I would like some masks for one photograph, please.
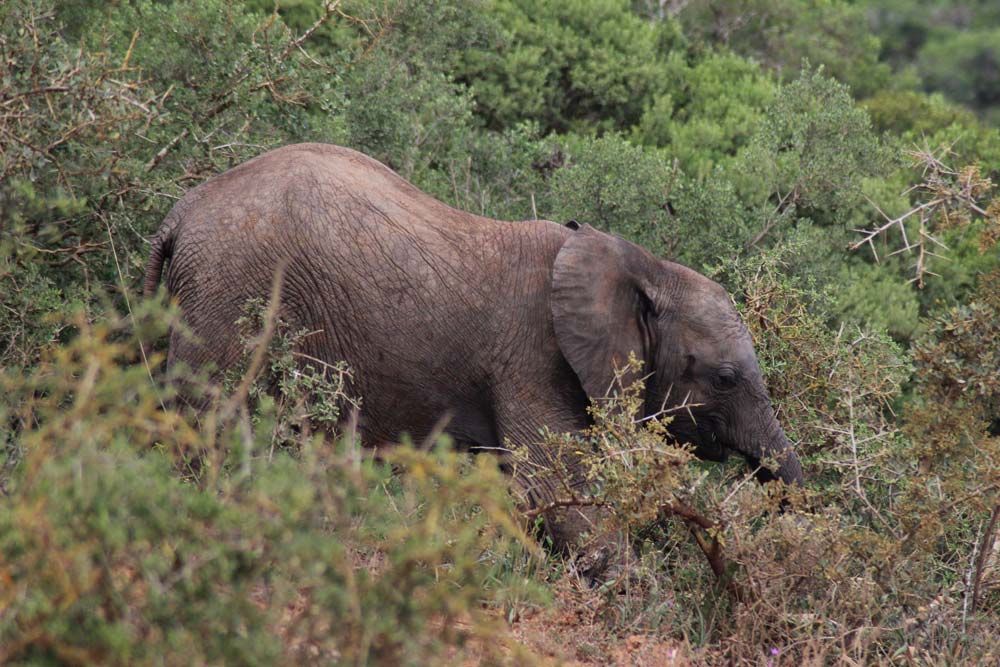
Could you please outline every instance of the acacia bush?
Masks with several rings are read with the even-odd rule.
[[[616,399],[593,406],[594,428],[578,437],[550,434],[549,447],[585,453],[593,483],[587,491],[567,495],[560,504],[604,507],[610,524],[627,536],[637,551],[632,578],[605,587],[600,614],[609,627],[624,631],[665,629],[706,648],[705,655],[689,654],[693,664],[826,664],[847,659],[863,664],[893,664],[903,659],[931,665],[942,655],[951,663],[983,664],[997,659],[994,640],[1000,606],[997,584],[997,340],[997,275],[985,276],[975,299],[936,320],[921,336],[912,357],[885,333],[847,326],[827,327],[829,293],[806,285],[783,269],[785,258],[799,251],[794,244],[724,267],[729,281],[743,286],[740,303],[780,417],[802,456],[808,482],[804,491],[790,491],[790,504],[779,515],[776,488],[758,486],[741,467],[698,464],[687,449],[669,438],[670,414],[638,421],[640,387],[623,388]]]
[[[6,371],[0,380],[6,399],[0,417],[11,426],[5,448],[17,452],[17,465],[4,470],[4,511],[0,520],[0,578],[6,583],[0,602],[0,659],[6,664],[330,664],[418,665],[468,653],[487,663],[530,664],[528,652],[497,640],[500,626],[482,611],[493,595],[486,581],[506,581],[505,594],[531,595],[519,582],[515,544],[527,544],[512,518],[506,480],[486,457],[471,461],[451,452],[447,442],[423,451],[404,446],[385,453],[379,463],[363,455],[350,433],[338,441],[303,434],[294,447],[275,447],[275,438],[289,431],[273,424],[284,417],[273,403],[259,402],[258,429],[243,429],[239,419],[222,421],[228,397],[196,429],[181,412],[160,407],[174,396],[171,383],[152,383],[140,356],[139,338],[163,332],[163,310],[146,306],[131,320],[106,312],[98,324],[75,316],[73,338],[47,355],[29,377]],[[189,474],[192,451],[205,462]],[[326,398],[343,390],[332,380]]]
[[[471,468],[442,449],[430,455],[403,449],[385,458],[407,470],[403,477],[363,457],[349,438],[335,447],[303,431],[301,417],[343,391],[335,382],[318,393],[310,382],[286,388],[284,407],[261,391],[273,380],[255,382],[258,412],[221,429],[194,429],[179,413],[159,407],[173,398],[173,384],[151,384],[128,321],[105,316],[97,323],[71,319],[72,338],[28,376],[4,373],[6,439],[5,512],[0,523],[4,581],[15,582],[2,601],[4,659],[12,664],[68,661],[143,664],[171,655],[179,663],[313,661],[389,664],[443,660],[470,638],[493,642],[499,627],[483,621],[481,603],[496,596],[522,607],[525,562],[496,535],[517,539],[505,486],[487,456]],[[637,577],[622,593],[608,586],[598,609],[611,630],[669,632],[710,649],[692,661],[821,665],[847,657],[865,664],[892,664],[902,658],[932,664],[937,655],[971,662],[992,661],[999,599],[996,553],[997,436],[991,434],[996,407],[997,277],[985,279],[976,300],[943,316],[924,334],[913,362],[886,336],[850,329],[830,331],[822,323],[822,297],[781,275],[781,254],[733,269],[746,286],[743,308],[782,419],[804,456],[809,490],[779,517],[776,499],[737,468],[697,464],[686,450],[663,440],[670,418],[635,423],[636,389],[594,409],[595,427],[579,441],[553,435],[555,445],[591,451],[593,494],[574,501],[601,503],[638,547]],[[277,348],[260,370],[287,379],[290,358],[279,326]],[[912,364],[918,371],[914,397],[901,412],[897,404]],[[139,313],[139,338],[156,335],[150,312]],[[209,463],[190,472],[193,453]]]
[[[148,251],[146,239],[177,199],[193,184],[240,162],[264,148],[288,142],[293,137],[337,137],[325,113],[336,104],[337,95],[323,79],[328,73],[300,53],[301,41],[276,20],[263,27],[249,12],[221,1],[176,5],[142,2],[95,7],[85,2],[23,1],[0,7],[0,28],[4,72],[0,98],[0,136],[4,137],[0,172],[0,300],[0,363],[31,366],[47,346],[59,341],[59,324],[44,317],[50,310],[94,305],[96,296],[139,284]],[[158,26],[148,32],[138,29],[144,24]]]

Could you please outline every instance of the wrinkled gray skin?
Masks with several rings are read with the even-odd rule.
[[[502,222],[457,211],[421,192],[379,162],[346,148],[304,143],[275,150],[231,170],[192,190],[174,207],[153,239],[145,286],[147,295],[155,292],[162,276],[198,341],[173,332],[167,362],[228,369],[242,357],[235,323],[247,298],[267,297],[278,265],[286,262],[280,314],[293,328],[317,332],[304,339],[301,352],[325,361],[346,360],[356,373],[353,390],[364,398],[360,429],[366,443],[392,442],[407,432],[418,441],[448,416],[446,431],[460,444],[473,448],[499,449],[507,442],[527,446],[534,462],[550,460],[537,443],[543,425],[556,432],[578,431],[588,426],[587,399],[602,396],[612,384],[613,368],[634,351],[645,365],[647,414],[689,400],[694,421],[680,413],[670,428],[705,458],[721,461],[730,450],[742,454],[755,468],[764,457],[782,463],[775,473],[762,468],[757,477],[801,484],[803,471],[772,409],[749,336],[723,287],[688,268],[658,259],[639,246],[586,226],[575,230],[549,221]],[[563,511],[546,515],[546,527],[556,546],[582,549],[581,534],[593,533],[593,511]],[[529,502],[542,507],[556,497],[557,484],[550,476],[517,476]]]

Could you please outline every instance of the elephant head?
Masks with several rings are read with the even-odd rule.
[[[632,351],[642,360],[646,383],[644,411],[648,414],[687,403],[692,407],[674,412],[669,429],[679,442],[692,444],[698,457],[723,461],[731,450],[743,455],[756,470],[759,481],[779,479],[789,484],[802,484],[802,468],[774,413],[748,333],[726,291],[719,284],[681,265],[660,260],[639,246],[584,225],[567,238],[554,262],[551,307],[558,346],[591,398],[606,396],[614,383],[614,368],[623,366]],[[776,471],[760,464],[768,461],[778,462]]]

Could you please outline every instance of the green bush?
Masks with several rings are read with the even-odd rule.
[[[894,269],[884,270],[880,267],[864,263],[856,263],[843,268],[838,278],[841,288],[838,292],[835,306],[842,320],[852,324],[862,324],[874,329],[886,330],[894,339],[901,341],[910,340],[919,328],[919,302],[914,289],[898,279]]]
[[[888,164],[888,158],[872,130],[871,122],[864,110],[855,106],[845,85],[824,75],[822,69],[811,71],[807,69],[797,79],[781,88],[775,96],[773,104],[765,110],[766,118],[741,156],[739,171],[744,198],[758,204],[760,195],[765,195],[778,212],[797,211],[817,222],[839,221],[841,213],[860,202],[862,177],[878,175]]]
[[[567,136],[559,145],[565,156],[565,164],[552,175],[547,199],[542,202],[544,215],[560,221],[575,219],[607,231],[615,232],[656,251],[664,250],[673,235],[670,213],[667,204],[668,189],[672,176],[672,166],[663,153],[633,145],[619,135],[606,135],[600,138]]]
[[[146,308],[136,316],[141,334],[131,334],[130,321],[105,312],[96,324],[78,316],[72,321],[77,333],[65,345],[55,348],[29,377],[7,371],[2,376],[4,398],[0,419],[15,427],[6,444],[7,457],[17,456],[16,466],[5,466],[5,510],[0,518],[0,576],[7,584],[0,600],[0,657],[5,664],[259,664],[290,663],[420,665],[472,650],[482,661],[523,663],[531,657],[516,648],[507,656],[495,639],[499,628],[480,606],[495,596],[485,582],[519,577],[500,536],[524,540],[512,518],[506,480],[487,456],[470,463],[443,443],[427,452],[403,447],[384,453],[381,463],[362,455],[351,434],[337,441],[302,434],[295,447],[276,448],[275,436],[290,432],[273,424],[284,416],[273,404],[261,400],[256,429],[246,429],[245,416],[226,420],[227,396],[196,430],[181,413],[160,407],[174,396],[171,386],[153,382],[139,356],[139,339],[162,333],[161,310]]]
[[[747,144],[764,116],[764,111],[776,93],[776,86],[759,66],[732,54],[711,53],[691,64],[679,53],[671,53],[665,65],[670,75],[671,85],[655,97],[634,129],[633,135],[640,143],[665,147],[676,157],[685,172],[702,180],[707,179],[715,165],[725,161]]]
[[[526,0],[495,0],[491,5],[500,30],[490,48],[465,54],[461,79],[468,84],[488,125],[497,130],[531,119],[549,131],[563,132],[595,128],[624,131],[637,123],[651,97],[664,86],[663,53],[683,42],[673,22],[650,23],[629,12],[627,0],[557,0],[540,4]]]
[[[154,230],[176,200],[191,186],[274,145],[299,140],[336,137],[338,97],[327,72],[291,46],[296,38],[277,20],[263,26],[241,6],[218,0],[195,3],[138,2],[96,7],[86,2],[55,3],[50,0],[25,0],[0,7],[0,37],[4,46],[3,98],[6,111],[0,118],[4,149],[0,165],[0,300],[0,363],[33,364],[59,333],[44,321],[44,309],[58,299],[70,307],[93,304],[93,296],[139,285],[148,250],[144,237]],[[143,25],[156,25],[155,30],[138,30]]]

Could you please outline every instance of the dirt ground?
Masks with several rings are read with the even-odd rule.
[[[496,620],[500,630],[494,640],[500,645],[501,654],[512,658],[519,646],[542,659],[542,664],[563,667],[689,667],[692,663],[689,644],[649,633],[616,630],[607,624],[608,604],[599,593],[587,589],[568,576],[553,584],[554,599],[542,608],[530,607],[519,610],[515,618],[509,622],[503,618],[503,610],[488,611]],[[304,651],[313,658],[322,654],[335,659],[339,653],[331,646],[321,647],[299,641],[290,636],[289,629],[298,622],[307,605],[307,596],[303,594],[285,608],[276,631],[285,641],[290,655]],[[496,654],[496,644],[489,651],[475,640],[457,654],[452,654],[455,663],[467,667],[475,667]],[[255,602],[263,609],[267,604],[265,591],[261,588],[254,593]]]
[[[590,667],[603,666],[626,667],[686,667],[690,665],[689,648],[683,643],[649,634],[633,633],[617,633],[598,618],[602,604],[598,593],[583,590],[564,580],[555,585],[555,600],[544,609],[527,609],[509,625],[509,636],[511,640],[526,647],[552,665],[563,665],[567,667]]]

